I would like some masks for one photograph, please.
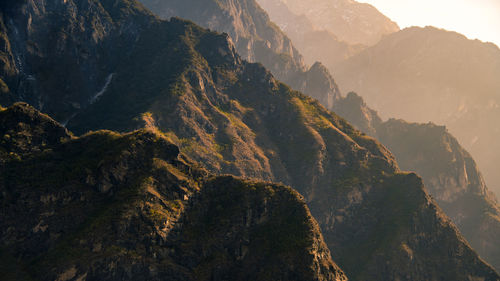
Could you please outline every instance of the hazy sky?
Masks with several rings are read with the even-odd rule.
[[[500,47],[500,0],[357,0],[360,2],[370,3],[395,22],[402,28],[410,26],[423,26],[430,25],[461,33],[472,39],[477,39],[492,42]]]

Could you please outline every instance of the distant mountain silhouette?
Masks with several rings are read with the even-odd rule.
[[[330,32],[341,40],[353,45],[359,44],[369,46],[375,44],[385,35],[398,31],[399,29],[398,25],[381,13],[372,5],[351,0],[311,0],[307,1],[297,0],[259,0],[260,3],[275,3],[280,2],[286,5],[293,14],[301,16],[303,15],[318,29]]]
[[[478,165],[491,189],[500,195],[500,175],[497,168],[500,157],[500,130],[497,126],[500,122],[500,49],[492,43],[484,43],[477,40],[469,40],[460,34],[430,27],[423,28],[413,27],[387,36],[379,43],[337,65],[334,70],[336,80],[343,91],[356,91],[366,99],[367,103],[379,112],[384,118],[391,117],[402,118],[409,121],[426,122],[431,121],[438,124],[444,124],[477,161]]]

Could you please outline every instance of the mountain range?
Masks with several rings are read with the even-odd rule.
[[[141,130],[126,134],[107,131],[92,132],[81,137],[74,137],[66,129],[49,117],[24,104],[16,104],[0,112],[0,121],[3,138],[0,146],[1,204],[5,214],[0,222],[2,229],[0,270],[3,280],[267,280],[347,280],[344,274],[332,261],[317,225],[300,195],[289,187],[268,183],[244,180],[229,176],[212,176],[180,153],[178,148],[164,136],[153,131]]]
[[[500,179],[496,170],[496,162],[499,157],[497,144],[498,132],[495,127],[498,116],[498,102],[500,66],[500,52],[497,46],[477,40],[470,40],[460,34],[432,27],[413,27],[402,30],[389,30],[371,44],[360,46],[347,41],[341,41],[333,35],[334,31],[324,26],[320,27],[313,25],[312,21],[321,15],[317,5],[304,2],[301,7],[293,1],[275,0],[259,0],[262,6],[289,37],[310,64],[319,60],[334,74],[335,80],[343,92],[354,91],[362,95],[371,107],[377,110],[384,119],[395,117],[415,122],[431,122],[445,125],[468,151],[474,156],[489,186],[499,196],[500,192],[497,184]],[[382,16],[376,16],[366,30],[383,29],[384,24],[374,20]],[[327,8],[326,3],[324,14],[332,13],[343,14],[337,10],[347,4]],[[362,17],[367,16],[359,11],[350,17]],[[349,26],[340,22],[337,26]],[[331,5],[338,1],[328,1]],[[296,10],[291,9],[295,4]]]
[[[306,17],[317,29],[329,31],[341,40],[350,44],[355,45],[359,44],[369,46],[376,44],[384,35],[390,34],[399,30],[398,25],[380,12],[372,5],[351,0],[313,0],[309,1],[291,0],[259,0],[263,3],[268,2],[280,2],[286,5],[290,11],[297,15]]]
[[[338,64],[334,71],[336,80],[343,90],[360,92],[368,103],[385,117],[401,118],[415,122],[432,122],[446,125],[478,162],[479,166],[491,188],[499,195],[498,182],[500,181],[495,164],[499,158],[498,133],[497,125],[499,119],[500,69],[500,49],[492,43],[486,43],[476,40],[470,40],[459,34],[431,27],[422,28],[414,27],[387,36],[376,45]]]
[[[402,170],[416,171],[423,178],[426,188],[446,214],[450,217],[471,244],[480,254],[485,259],[496,268],[500,268],[500,252],[498,238],[500,234],[500,206],[496,197],[487,187],[476,163],[472,157],[447,130],[445,126],[439,126],[432,123],[421,124],[407,122],[401,119],[390,119],[384,122],[375,111],[369,108],[360,96],[351,92],[335,106],[335,110],[349,120],[354,125],[382,142],[393,152]]]
[[[30,219],[28,224],[19,226],[14,218],[4,219],[6,233],[2,235],[2,267],[14,280],[26,275],[61,279],[118,280],[149,276],[152,280],[218,279],[313,280],[420,280],[499,280],[498,273],[480,258],[427,192],[417,174],[401,172],[393,155],[379,142],[359,131],[315,100],[292,89],[303,90],[330,108],[354,96],[342,97],[328,71],[320,64],[307,68],[287,37],[276,27],[254,1],[194,1],[190,3],[172,1],[171,9],[200,15],[197,20],[215,19],[214,27],[226,25],[235,32],[229,35],[207,30],[182,19],[160,20],[137,2],[121,0],[81,1],[66,0],[62,2],[28,2],[22,6],[3,10],[0,27],[4,47],[1,51],[2,104],[8,105],[17,100],[27,101],[53,116],[80,137],[74,137],[55,121],[28,106],[19,104],[3,110],[2,175],[2,200],[12,216],[17,212]],[[242,57],[254,62],[261,58],[284,58],[280,60],[263,60],[265,65],[274,64],[275,68],[245,61],[237,52],[248,45]],[[290,87],[276,79],[275,74],[296,83]],[[298,191],[303,198],[290,188],[261,181],[283,182]],[[274,29],[267,41],[260,35]],[[258,181],[241,180],[234,176],[254,178]],[[65,226],[68,217],[75,219]],[[271,238],[277,232],[279,239]]]
[[[484,73],[495,73],[496,56],[492,44],[471,41],[460,35],[429,27],[407,29],[388,35],[373,47],[366,47],[357,54],[346,54],[345,49],[338,49],[333,42],[322,47],[321,40],[301,40],[305,38],[312,38],[316,34],[327,34],[325,30],[311,29],[305,16],[299,17],[291,12],[286,1],[261,0],[263,7],[269,12],[271,19],[278,22],[300,50],[310,54],[310,60],[321,60],[335,75],[344,90],[354,89],[367,98],[384,116],[402,116],[410,120],[425,121],[431,120],[438,123],[452,124],[450,129],[478,159],[480,168],[476,168],[476,163],[470,155],[446,129],[437,130],[434,124],[411,124],[401,120],[390,120],[384,123],[378,112],[367,106],[361,97],[353,93],[338,99],[330,109],[338,113],[364,132],[378,139],[392,151],[403,169],[418,172],[423,178],[429,191],[484,258],[496,267],[500,268],[498,244],[499,227],[497,199],[487,187],[479,170],[486,172],[486,180],[495,191],[497,179],[494,164],[499,155],[491,152],[496,145],[494,130],[494,106],[478,106],[477,98],[462,104],[462,112],[453,113],[456,99],[451,93],[471,96],[474,91],[469,87],[469,93],[464,86],[458,91],[451,91],[449,87],[458,87],[456,81],[473,84],[479,89],[489,89],[491,98],[498,87],[492,75],[478,76]],[[433,91],[439,87],[431,85],[438,82],[443,87],[448,87],[448,96],[443,97],[444,90]],[[466,143],[468,139],[481,143],[472,147]],[[310,52],[309,46],[314,46],[314,51]],[[413,137],[404,137],[405,132]],[[425,33],[435,33],[431,37]],[[471,105],[476,108],[471,112]],[[440,169],[435,169],[438,162]]]
[[[339,97],[340,93],[337,86],[329,73],[320,62],[309,66],[305,64],[302,56],[293,45],[291,41],[276,24],[272,22],[266,13],[255,0],[229,0],[215,1],[183,0],[168,1],[154,0],[141,0],[143,4],[157,15],[164,19],[168,19],[173,16],[191,20],[201,26],[214,30],[227,33],[231,38],[238,53],[247,61],[261,63],[280,80],[295,89],[315,98],[325,104],[333,105],[334,101]]]
[[[303,56],[306,63],[312,65],[318,61],[327,66],[334,65],[363,50],[367,46],[359,44],[352,44],[342,41],[329,29],[321,29],[314,25],[306,15],[300,15],[293,13],[285,3],[279,0],[276,1],[266,0],[257,1],[261,7],[264,8],[269,15],[270,19],[280,27],[292,41],[294,45]]]

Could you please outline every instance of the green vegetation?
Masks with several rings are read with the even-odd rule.
[[[40,246],[31,246],[29,254],[24,254],[23,249],[13,247],[0,252],[0,269],[8,278],[29,280],[30,276],[36,280],[41,275],[55,280],[59,274],[73,267],[80,273],[103,266],[113,271],[109,263],[125,268],[136,263],[157,266],[162,270],[183,267],[190,268],[196,278],[209,279],[214,270],[221,268],[232,276],[245,276],[254,274],[258,280],[270,280],[294,273],[305,279],[320,273],[309,270],[314,261],[327,268],[333,264],[328,256],[322,256],[321,261],[314,260],[310,248],[317,243],[326,251],[318,230],[299,194],[290,188],[279,185],[241,180],[231,176],[206,178],[206,174],[177,153],[169,139],[180,141],[174,134],[148,130],[142,130],[122,135],[111,131],[90,132],[80,137],[68,138],[46,150],[25,154],[23,159],[16,161],[3,158],[9,164],[0,166],[1,180],[8,186],[16,186],[14,190],[3,190],[5,197],[14,198],[26,193],[23,202],[1,203],[10,209],[26,201],[31,207],[20,210],[15,214],[9,209],[3,224],[18,228],[16,216],[39,218],[45,208],[53,210],[53,214],[42,219],[22,221],[30,227],[21,232],[29,243],[33,239],[41,239]],[[25,256],[26,268],[21,264],[11,267],[14,259],[7,253],[11,250]],[[167,248],[174,256],[158,256]],[[53,233],[62,233],[58,236],[38,234],[39,231]],[[198,260],[195,266],[185,264],[185,260]],[[158,239],[168,239],[164,244],[157,244]],[[238,261],[232,256],[241,250]],[[197,249],[203,249],[203,257]],[[153,118],[146,113],[144,118]],[[232,248],[229,252],[224,247]]]
[[[211,178],[202,191],[200,201],[195,208],[189,211],[187,219],[191,222],[180,235],[189,242],[184,245],[184,251],[191,251],[200,247],[208,252],[195,269],[195,274],[203,276],[215,266],[226,267],[230,261],[230,254],[224,251],[221,247],[228,247],[231,240],[236,239],[248,240],[244,245],[249,250],[240,253],[246,257],[241,267],[232,270],[240,271],[253,262],[262,260],[262,267],[246,276],[259,276],[265,279],[269,279],[282,269],[300,261],[307,263],[310,256],[309,249],[313,243],[315,227],[305,205],[300,199],[298,193],[284,186],[254,182],[243,181],[230,176]],[[228,234],[225,230],[236,225],[246,225],[246,230],[239,230]],[[219,246],[222,237],[228,241]]]
[[[178,157],[179,149],[216,173],[230,173],[289,183],[306,197],[316,217],[322,222],[325,235],[345,267],[356,279],[380,272],[402,273],[388,265],[371,270],[378,257],[397,258],[404,232],[416,229],[410,217],[424,201],[418,198],[419,184],[400,179],[390,153],[374,140],[361,134],[340,117],[328,111],[316,101],[275,80],[264,67],[240,60],[225,36],[210,32],[184,20],[159,21],[133,2],[127,1],[105,1],[89,14],[112,30],[99,41],[104,51],[88,55],[103,58],[107,61],[91,64],[91,68],[116,71],[105,93],[99,100],[80,111],[67,126],[83,136],[55,143],[33,152],[26,150],[5,158],[11,151],[4,147],[0,152],[8,165],[2,165],[1,182],[15,187],[9,202],[15,202],[26,193],[30,208],[15,208],[16,216],[31,218],[47,206],[57,209],[56,220],[45,223],[60,227],[61,237],[47,235],[49,246],[34,249],[32,259],[38,275],[54,270],[52,264],[68,265],[77,263],[84,271],[91,261],[108,269],[110,263],[122,259],[123,272],[131,272],[131,260],[136,266],[147,265],[144,274],[155,272],[180,280],[190,280],[181,274],[193,275],[199,279],[240,279],[220,276],[220,272],[256,273],[254,280],[283,280],[296,275],[298,280],[322,279],[312,275],[300,275],[289,266],[305,271],[314,269],[314,255],[323,259],[320,263],[330,265],[328,254],[313,253],[312,245],[322,247],[319,231],[298,194],[282,186],[244,181],[231,176],[212,178],[206,183],[204,174],[182,154]],[[77,101],[89,96],[85,89],[92,92],[98,85],[87,85],[86,74],[79,72],[81,66],[69,58],[62,61],[41,52],[51,59],[40,61],[40,65],[46,65],[37,78],[45,89],[55,90],[49,98],[67,105],[72,101],[62,97],[71,93]],[[293,56],[278,55],[267,60],[297,72],[296,83],[303,85],[302,71],[294,66]],[[64,25],[47,38],[48,42],[61,42],[63,33],[70,47],[81,38]],[[463,262],[461,258],[441,254],[440,258],[460,269]],[[65,120],[68,108],[54,104],[58,119]],[[145,126],[149,129],[126,134],[104,131],[85,133],[90,130],[111,129],[120,132],[127,132]],[[87,26],[78,13],[76,20],[63,17],[61,21]],[[431,237],[443,230],[438,225],[434,233],[417,233]],[[422,272],[434,271],[438,265],[428,265]],[[26,138],[25,147],[33,147],[33,138]],[[419,256],[420,261],[430,259],[433,254]],[[95,73],[96,77],[108,77],[109,73]],[[79,76],[76,83],[65,74]],[[25,239],[40,238],[31,232]],[[42,40],[38,46],[53,46]],[[450,235],[450,240],[458,241],[460,237]],[[90,31],[108,32],[101,27]],[[10,132],[3,140],[13,139]],[[171,5],[186,2],[174,0]],[[474,272],[485,269],[479,265]],[[36,36],[46,38],[41,31]],[[213,1],[204,1],[209,7]],[[96,45],[83,44],[82,48]],[[335,223],[329,221],[334,215]]]
[[[330,121],[324,116],[320,114],[317,107],[306,101],[299,98],[293,98],[292,101],[296,106],[302,117],[305,122],[313,125],[316,129],[320,130],[324,130],[330,128],[334,128]]]

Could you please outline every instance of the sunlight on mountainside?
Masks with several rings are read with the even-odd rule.
[[[492,190],[500,192],[500,126],[500,48],[445,29],[468,32],[430,19],[459,20],[482,32],[499,26],[481,27],[477,18],[494,19],[496,5],[483,2],[471,7],[465,2],[436,4],[421,13],[416,7],[404,19],[412,22],[413,15],[437,26],[400,28],[397,23],[370,4],[346,0],[0,0],[0,248],[0,281],[100,280],[105,281],[207,281],[211,280],[362,281],[406,280],[500,281],[500,205]]]

